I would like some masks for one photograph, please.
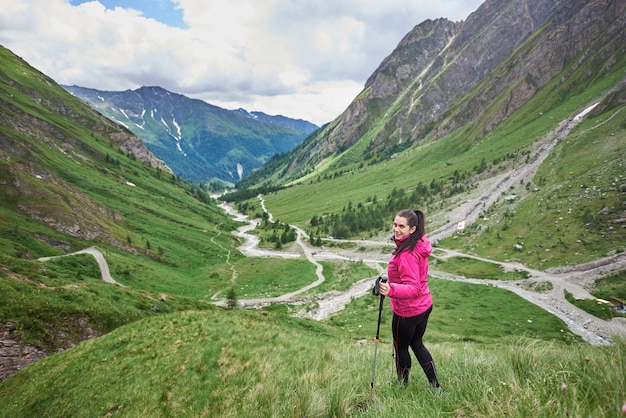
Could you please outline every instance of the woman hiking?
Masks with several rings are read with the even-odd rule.
[[[432,251],[432,246],[425,234],[425,215],[419,210],[411,209],[398,211],[393,222],[393,239],[396,245],[388,264],[388,282],[380,284],[380,294],[389,297],[391,309],[393,313],[392,328],[398,381],[407,387],[412,363],[409,348],[411,348],[423,370],[431,387],[442,393],[444,392],[439,381],[432,356],[422,341],[433,306],[433,302],[428,283],[428,257]]]

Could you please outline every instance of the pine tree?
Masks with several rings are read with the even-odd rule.
[[[237,307],[238,305],[237,297],[235,291],[233,287],[231,287],[228,292],[227,295],[227,299],[226,303],[229,310],[231,310]]]

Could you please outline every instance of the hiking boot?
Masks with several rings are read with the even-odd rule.
[[[430,388],[431,392],[432,392],[437,395],[441,396],[445,396],[446,394],[446,393],[445,389],[441,386],[437,386],[431,385]]]

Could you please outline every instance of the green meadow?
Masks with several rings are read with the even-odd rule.
[[[544,329],[547,314],[522,306],[511,296],[509,311],[519,307],[524,311],[516,322],[502,317],[497,325],[483,315],[471,315],[474,303],[449,310],[445,306],[447,302],[439,303],[429,327],[427,344],[437,362],[438,372],[447,392],[443,395],[432,392],[418,366],[414,368],[407,389],[394,385],[392,349],[385,322],[378,348],[371,340],[376,328],[377,300],[371,296],[366,309],[350,307],[337,318],[325,323],[296,319],[272,310],[223,310],[216,308],[178,312],[145,318],[35,363],[0,384],[0,405],[5,416],[218,417],[343,417],[367,415],[374,416],[471,416],[556,417],[621,416],[625,388],[626,344],[623,340],[610,347],[595,347],[578,342],[564,329],[564,338],[553,338],[554,331]],[[358,314],[362,326],[358,332],[341,320]],[[510,328],[506,336],[493,329]],[[447,290],[441,287],[438,298],[442,299]],[[370,336],[366,345],[358,340]],[[536,322],[526,322],[530,314]]]

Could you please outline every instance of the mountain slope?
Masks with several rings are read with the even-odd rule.
[[[449,391],[446,397],[432,396],[418,372],[408,390],[387,386],[393,378],[390,345],[381,345],[375,391],[370,389],[372,345],[363,344],[376,325],[378,301],[367,297],[352,300],[347,311],[325,324],[289,317],[285,305],[247,311],[226,311],[207,305],[212,296],[233,285],[237,272],[240,289],[288,283],[294,275],[303,276],[301,266],[285,271],[279,259],[243,259],[230,232],[235,226],[208,197],[165,170],[147,151],[132,153],[121,149],[131,135],[61,90],[53,81],[2,49],[0,111],[2,194],[0,224],[0,309],[4,335],[47,342],[52,350],[68,348],[82,340],[115,330],[102,338],[88,341],[29,367],[0,384],[0,409],[10,416],[70,415],[237,416],[357,416],[369,411],[387,416],[440,416],[605,416],[621,412],[624,397],[624,343],[606,347],[579,345],[556,317],[501,289],[433,279],[431,283],[437,302],[429,327],[429,342]],[[561,72],[484,136],[467,145],[471,124],[437,140],[394,150],[393,158],[359,159],[365,142],[341,148],[288,188],[264,196],[273,217],[308,228],[314,235],[372,236],[389,243],[386,226],[397,208],[421,207],[427,214],[429,232],[456,222],[466,207],[479,208],[479,216],[462,231],[437,243],[448,248],[463,247],[469,252],[546,268],[567,266],[624,252],[624,164],[626,149],[624,54],[616,54],[597,78],[583,59],[574,72]],[[105,252],[117,280],[129,289],[100,282],[92,259],[68,257],[41,264],[38,257],[64,254],[94,244]],[[538,166],[531,180],[505,182],[536,162]],[[363,246],[330,240],[323,244],[348,249],[364,257]],[[335,283],[347,280],[324,261],[324,269]],[[547,283],[519,280],[519,285],[539,292]],[[290,164],[271,174],[287,183]],[[466,276],[474,273],[461,258],[459,268]],[[390,328],[385,325],[381,342],[390,342]],[[128,324],[138,318],[187,309]],[[248,281],[242,283],[242,267],[248,268]],[[437,259],[437,269],[454,261]],[[386,305],[384,323],[388,325],[391,316]],[[547,143],[546,157],[538,158]],[[264,282],[264,269],[272,279]]]
[[[280,185],[295,181],[320,167],[336,169],[351,163],[368,161],[374,163],[419,143],[436,141],[460,129],[464,129],[458,141],[464,150],[485,136],[536,95],[540,89],[556,78],[564,82],[570,79],[569,87],[538,107],[536,115],[559,104],[562,97],[587,84],[599,82],[606,75],[621,71],[625,40],[624,3],[617,1],[600,1],[578,0],[565,3],[546,0],[526,0],[504,1],[488,0],[464,22],[453,23],[443,19],[423,22],[412,30],[369,78],[363,91],[341,115],[279,161],[273,161],[274,170],[265,170],[246,179],[241,186],[265,183]]]
[[[194,222],[205,227],[221,224],[228,232],[233,224],[207,195],[181,181],[163,162],[155,158],[136,136],[92,109],[64,90],[52,80],[31,67],[6,49],[1,47],[2,60],[0,68],[0,157],[3,218],[1,246],[4,254],[27,254],[35,250],[28,245],[38,241],[50,244],[27,257],[52,255],[98,243],[132,254],[142,253],[156,257],[156,247],[147,250],[144,243],[153,234],[163,234],[161,238],[153,238],[156,244],[172,234],[167,230]],[[13,229],[31,237],[23,244],[10,238]],[[169,254],[162,259],[171,257],[171,263],[178,263],[177,255]],[[163,206],[163,199],[177,207]],[[146,230],[146,220],[153,230]]]
[[[624,342],[612,347],[590,347],[516,337],[505,337],[488,344],[477,344],[471,340],[458,342],[428,342],[429,350],[437,361],[438,372],[447,390],[447,396],[440,396],[430,391],[420,369],[412,373],[408,389],[395,387],[390,383],[394,378],[390,331],[385,326],[373,378],[372,361],[374,346],[363,341],[350,341],[331,326],[292,318],[267,310],[235,310],[226,315],[216,310],[179,312],[147,319],[122,327],[109,334],[38,362],[0,384],[0,406],[8,416],[66,416],[237,417],[260,416],[283,417],[354,417],[369,413],[375,416],[414,417],[418,410],[420,417],[459,416],[485,417],[502,416],[519,417],[538,416],[557,417],[620,416],[623,400]],[[365,316],[361,310],[361,322],[370,329],[376,325],[376,302]]]
[[[156,87],[143,87],[133,91],[111,92],[94,90],[76,86],[63,86],[66,90],[85,101],[101,113],[128,128],[138,136],[154,154],[165,161],[178,176],[188,180],[204,182],[218,180],[234,183],[260,166],[274,154],[290,150],[302,141],[308,134],[317,129],[316,125],[300,120],[294,120],[279,116],[271,116],[258,112],[249,113],[242,109],[230,111]]]
[[[240,256],[233,247],[237,243],[229,234],[236,225],[206,193],[192,187],[173,174],[163,162],[155,158],[136,136],[98,113],[64,90],[51,79],[30,66],[5,48],[0,48],[0,289],[0,326],[2,330],[0,352],[36,352],[63,349],[142,317],[180,309],[207,308],[208,302],[199,300],[218,280],[224,254],[234,250],[230,258],[234,263]],[[113,287],[101,282],[100,272],[90,256],[41,263],[39,257],[62,255],[93,246],[105,253],[113,276],[129,288]],[[21,361],[33,361],[37,356],[18,355]]]

